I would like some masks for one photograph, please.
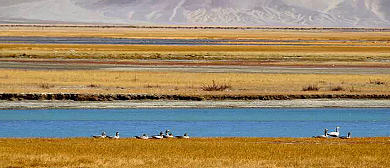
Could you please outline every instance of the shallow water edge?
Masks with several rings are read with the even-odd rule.
[[[278,108],[390,108],[390,100],[357,99],[296,99],[294,100],[218,100],[196,101],[172,100],[140,100],[118,101],[82,101],[60,100],[34,100],[8,101],[4,100],[0,101],[0,109],[157,109],[161,108],[162,109],[203,108]]]

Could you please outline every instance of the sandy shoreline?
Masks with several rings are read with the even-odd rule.
[[[241,108],[390,108],[390,100],[375,100],[365,99],[361,100],[351,99],[310,99],[302,100],[298,99],[296,100],[265,100],[243,101],[235,101],[231,100],[219,101],[180,101],[168,100],[146,101],[111,101],[107,102],[75,101],[62,100],[58,101],[41,101],[37,100],[21,101],[0,101],[0,109],[73,109],[123,109],[168,108]]]

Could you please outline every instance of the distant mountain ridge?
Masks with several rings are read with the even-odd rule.
[[[386,27],[390,26],[390,0],[270,0],[159,0],[16,0],[12,1],[6,0],[0,0],[0,22],[30,22],[34,23],[45,22],[93,23],[118,24],[153,24],[198,25],[230,25],[265,26],[305,26],[368,27]]]

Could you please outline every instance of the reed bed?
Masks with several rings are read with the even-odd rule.
[[[120,139],[116,140],[84,138],[54,139],[40,138],[16,139],[0,139],[0,152],[1,158],[0,163],[1,167],[142,167],[256,167],[390,167],[390,162],[388,158],[390,154],[390,138],[364,138],[340,139],[284,138],[204,138],[149,140],[127,139]]]
[[[271,74],[249,73],[202,73],[180,72],[141,72],[119,71],[93,70],[62,70],[58,71],[46,70],[0,70],[0,92],[7,93],[137,93],[160,94],[193,95],[252,95],[293,94],[330,94],[334,93],[341,94],[390,94],[390,82],[390,74],[364,75],[347,75],[319,74]],[[217,91],[209,90],[205,89],[205,86],[226,86],[223,90]],[[318,90],[303,91],[309,85],[315,85]],[[332,87],[342,86],[343,90],[332,91]],[[371,81],[380,81],[379,83]]]

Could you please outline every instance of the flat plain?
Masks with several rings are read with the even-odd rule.
[[[271,46],[263,45],[202,45],[198,46],[178,45],[127,45],[93,44],[23,44],[16,42],[0,43],[0,66],[1,70],[0,83],[0,92],[7,93],[133,93],[195,95],[251,95],[298,94],[389,94],[390,44],[390,32],[386,31],[358,30],[352,29],[348,31],[340,29],[331,30],[245,29],[197,29],[155,28],[77,27],[23,27],[1,26],[0,31],[0,36],[25,37],[73,37],[137,39],[214,39],[235,40],[239,39],[254,40],[260,40],[256,44],[272,44]],[[226,86],[226,90],[210,91],[206,87],[219,86]],[[315,86],[314,90],[305,91],[311,86]]]
[[[110,45],[58,44],[31,44],[9,43],[0,45],[1,52],[0,56],[4,58],[11,57],[40,58],[109,59],[173,59],[196,60],[257,60],[273,61],[277,60],[285,62],[292,61],[328,61],[351,62],[360,61],[367,62],[388,60],[390,48],[390,31],[356,31],[352,29],[348,31],[338,30],[293,30],[283,29],[279,30],[271,29],[188,29],[162,28],[102,28],[98,27],[94,28],[86,27],[10,27],[4,26],[0,28],[0,36],[7,37],[68,37],[79,38],[83,37],[94,38],[139,39],[201,39],[205,40],[209,39],[236,40],[261,40],[245,44],[264,44],[262,45],[218,45],[214,46],[206,45],[196,46],[178,45]],[[239,42],[229,42],[231,44]]]
[[[134,28],[98,27],[12,26],[2,25],[0,29],[0,37],[67,37],[147,39],[251,39],[264,40],[268,42],[254,42],[250,45],[206,45],[196,46],[174,45],[120,45],[98,44],[24,44],[17,42],[0,42],[0,93],[43,93],[144,94],[245,96],[258,95],[315,95],[319,94],[346,95],[390,95],[390,32],[373,29],[324,29],[218,29]],[[84,138],[69,138],[65,139],[49,138],[10,138],[0,139],[0,167],[161,167],[389,167],[390,140],[387,136],[378,138],[325,139],[303,138],[204,138],[149,140],[144,141],[131,138],[123,138],[116,140]],[[364,100],[353,103],[365,108],[368,102]],[[75,107],[63,102],[55,102],[58,106]],[[388,106],[388,100],[379,100],[382,105]],[[224,107],[230,107],[229,102],[222,102]],[[52,102],[48,101],[46,107],[52,108]],[[167,104],[160,100],[156,106]],[[169,102],[184,105],[180,101]],[[330,106],[341,102],[329,102]],[[9,104],[13,103],[3,101],[2,105]],[[31,106],[31,102],[27,102],[24,106]],[[128,107],[128,103],[117,107]],[[147,102],[140,107],[149,106]],[[268,102],[259,102],[268,105]]]

